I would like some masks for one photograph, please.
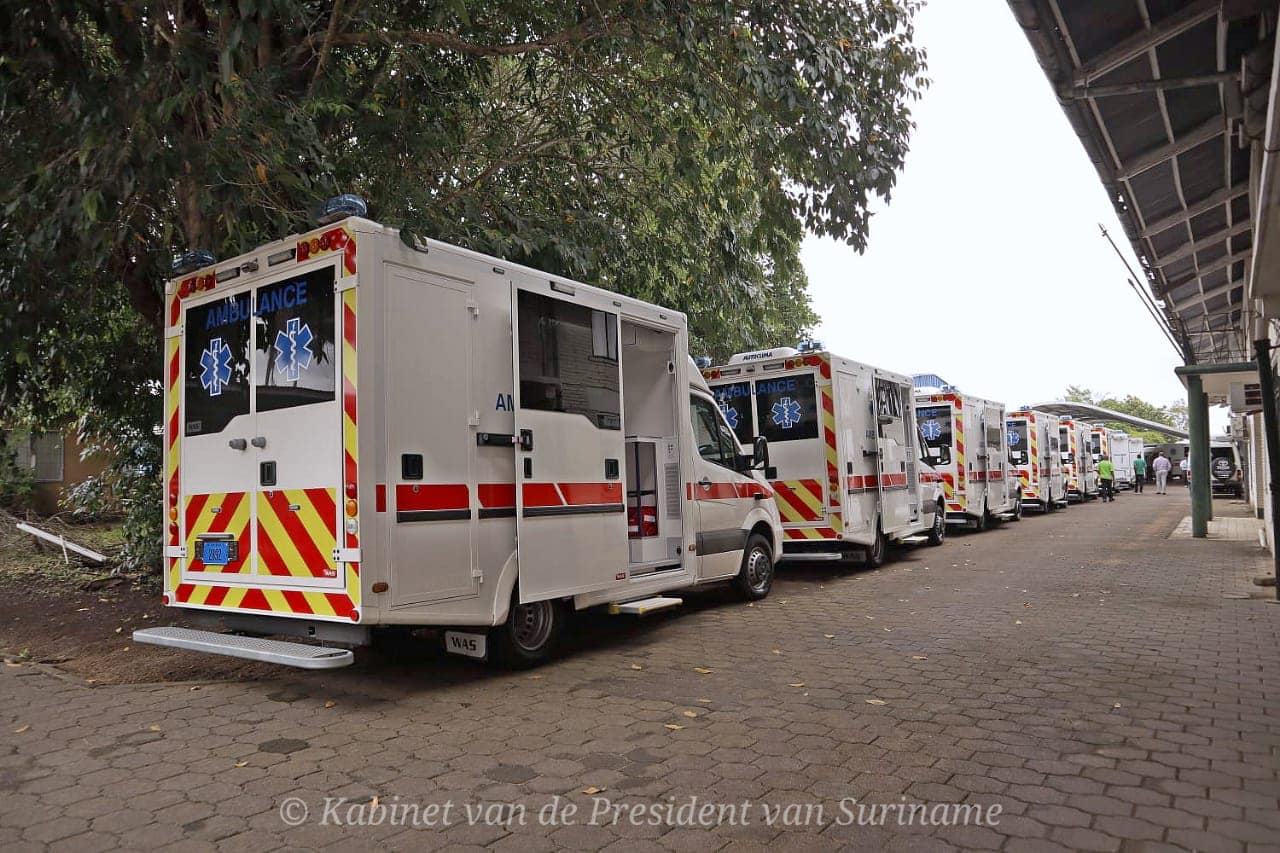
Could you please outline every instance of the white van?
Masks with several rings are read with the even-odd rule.
[[[1008,433],[1009,459],[1021,488],[1023,504],[1050,513],[1066,503],[1060,433],[1060,420],[1057,416],[1041,411],[1022,409],[1010,413],[1006,423]]]
[[[243,633],[310,636],[346,646],[363,644],[393,626],[441,626],[449,652],[525,665],[548,657],[570,610],[609,604],[615,612],[638,613],[682,603],[662,593],[717,582],[732,581],[749,600],[767,595],[783,536],[771,489],[763,477],[768,442],[745,454],[687,354],[687,319],[674,311],[435,241],[415,239],[356,215],[170,281],[165,336],[165,603]],[[135,632],[141,641],[321,669],[351,662],[351,651],[176,628]]]
[[[1095,499],[1099,492],[1098,480],[1090,445],[1090,425],[1071,418],[1061,418],[1059,432],[1066,493],[1068,501],[1081,502]]]
[[[940,478],[920,463],[911,378],[837,356],[810,341],[797,348],[785,347],[735,354],[725,365],[704,367],[703,374],[741,441],[756,436],[766,437],[777,476],[772,483],[785,533],[784,558],[797,560],[840,559],[854,552],[875,567],[886,561],[890,542],[928,541],[938,546],[945,537],[945,511]]]
[[[1022,515],[1022,491],[1010,465],[1006,429],[1006,410],[1004,404],[964,394],[952,388],[925,388],[917,380],[916,413],[918,430],[923,442],[924,459],[941,477],[945,493],[948,523],[970,525],[982,531],[994,519],[1018,520]]]

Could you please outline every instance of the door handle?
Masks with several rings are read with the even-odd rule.
[[[247,441],[243,438],[236,438],[229,440],[228,444],[231,449],[238,451],[244,451],[247,447]]]
[[[522,451],[529,452],[533,451],[533,434],[531,429],[521,429],[519,432],[519,446]]]
[[[267,442],[265,436],[256,436],[251,439],[251,443],[254,447],[259,448],[265,448]]]
[[[704,489],[710,489],[712,482],[708,477],[704,476],[699,482],[699,485]]]

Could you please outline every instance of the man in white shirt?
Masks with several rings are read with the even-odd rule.
[[[1184,486],[1189,487],[1191,476],[1191,468],[1189,459],[1189,455],[1180,462],[1180,468],[1184,482]]]
[[[1152,470],[1154,471],[1156,479],[1156,494],[1167,494],[1167,482],[1169,473],[1171,466],[1170,460],[1164,456],[1163,452],[1159,452],[1152,463]]]

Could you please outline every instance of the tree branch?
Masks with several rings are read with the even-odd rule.
[[[319,52],[315,69],[307,89],[307,94],[310,95],[319,79],[327,62],[334,41],[337,36],[345,0],[335,0],[332,9],[327,29],[322,43]]]

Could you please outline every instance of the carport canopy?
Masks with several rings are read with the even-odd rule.
[[[1067,401],[1053,401],[1034,405],[1027,408],[1059,416],[1088,421],[1117,422],[1140,429],[1158,432],[1174,438],[1185,439],[1189,438],[1189,432],[1168,425],[1090,404]]]

